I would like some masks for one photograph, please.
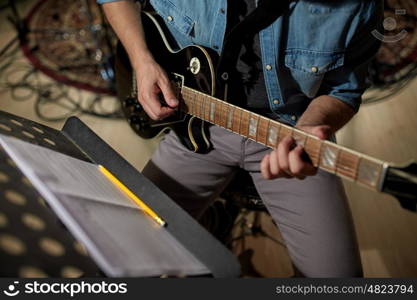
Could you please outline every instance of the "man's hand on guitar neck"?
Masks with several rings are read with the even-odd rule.
[[[289,136],[282,139],[278,145],[277,149],[266,155],[261,162],[260,168],[262,174],[265,179],[286,178],[293,178],[304,179],[308,176],[314,176],[317,172],[317,168],[315,167],[306,159],[304,150],[302,146],[296,144],[296,141]],[[323,124],[318,126],[298,126],[296,127],[321,139],[325,139],[329,137],[331,133],[331,127]]]
[[[165,71],[151,58],[144,61],[142,61],[140,67],[135,70],[137,83],[138,95],[138,100],[151,119],[155,120],[161,120],[173,114],[179,103],[172,89],[171,84]],[[161,103],[160,98],[167,104],[165,105]]]
[[[321,139],[326,139],[342,127],[354,116],[355,112],[349,105],[331,96],[320,96],[312,101],[298,121],[296,127]],[[317,173],[317,169],[310,162],[304,151],[302,146],[296,144],[295,140],[289,136],[280,141],[277,148],[269,154],[265,156],[261,162],[260,169],[262,174],[265,179],[285,178],[293,178],[304,179],[308,176],[312,176]]]

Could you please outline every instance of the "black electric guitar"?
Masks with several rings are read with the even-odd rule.
[[[298,144],[302,145],[314,166],[367,187],[375,191],[388,193],[396,197],[404,208],[416,211],[417,199],[417,163],[402,168],[393,166],[388,163],[351,150],[328,141],[323,141],[311,135],[297,129],[251,112],[224,101],[227,93],[227,87],[217,83],[214,69],[216,54],[200,46],[190,46],[178,52],[173,51],[170,45],[170,36],[167,32],[163,22],[158,20],[158,16],[143,11],[142,20],[146,34],[147,43],[156,60],[167,72],[171,77],[174,88],[181,101],[180,109],[176,115],[162,121],[154,121],[149,118],[137,101],[136,81],[130,65],[128,57],[120,43],[116,61],[116,72],[118,96],[122,104],[123,110],[135,132],[143,138],[152,138],[168,128],[176,131],[184,145],[194,152],[204,152],[210,150],[210,143],[206,128],[208,123],[220,126],[240,135],[272,148],[276,147],[280,140],[287,136],[292,136]]]

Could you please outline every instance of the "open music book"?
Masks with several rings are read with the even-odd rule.
[[[0,144],[43,197],[61,220],[78,240],[84,244],[92,257],[107,276],[114,277],[120,277],[125,276],[136,277],[169,275],[173,276],[210,274],[209,270],[191,253],[170,234],[165,227],[160,226],[121,190],[100,171],[98,165],[80,160],[49,149],[28,143],[12,137],[0,135]]]

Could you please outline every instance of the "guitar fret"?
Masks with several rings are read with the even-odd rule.
[[[338,161],[337,165],[336,174],[346,177],[352,180],[355,180],[356,178],[360,158],[358,155],[348,151],[344,150],[340,150]]]
[[[197,100],[195,104],[196,115],[201,119],[202,118],[201,111],[201,105],[203,98],[203,96],[201,95],[199,95],[196,100]]]
[[[233,114],[233,118],[232,131],[238,134],[239,134],[240,124],[240,115],[241,109],[237,107],[235,107]]]
[[[194,104],[195,100],[194,100],[196,96],[196,94],[194,94],[190,99],[189,103],[190,107],[190,114],[194,115]]]
[[[260,118],[261,118],[258,114],[257,119],[256,134],[256,136],[254,140],[257,141],[258,141],[259,130]]]
[[[185,112],[189,113],[189,98],[190,96],[187,90],[184,90],[183,93],[183,101],[184,99],[183,105]]]
[[[252,114],[250,114],[249,118],[249,122],[248,137],[256,141],[257,137],[258,130],[258,126],[259,118],[256,116]]]
[[[205,120],[209,121],[210,120],[211,108],[210,110],[211,106],[211,99],[208,97],[206,97],[205,104],[204,103],[205,109],[204,108],[205,114]]]
[[[280,131],[278,137],[280,142],[281,141],[286,137],[289,136],[291,137],[293,132],[293,128],[286,125],[281,125]]]
[[[216,103],[216,108],[218,112],[217,114],[216,125],[223,127],[225,126],[222,125],[223,109],[223,104],[219,102]]]
[[[220,113],[221,119],[219,123],[219,125],[225,128],[227,128],[227,104],[223,103],[221,103],[221,109]]]
[[[214,123],[215,114],[216,110],[216,102],[212,101],[210,103],[210,122]]]
[[[197,101],[199,100],[197,100],[199,96],[200,95],[196,94],[195,95],[192,100],[192,114],[195,116],[197,116]]]
[[[227,128],[228,122],[227,124],[228,120],[228,114],[229,110],[229,106],[225,101],[224,106],[224,128]]]
[[[200,96],[199,94],[195,94],[195,97],[193,97],[193,112],[194,116],[198,116],[198,113],[197,109],[198,105],[198,100]]]
[[[216,125],[220,123],[221,119],[221,102],[217,101],[219,100],[215,100],[213,101],[217,103],[215,105],[214,122]],[[220,105],[220,109],[219,107]]]
[[[237,132],[239,134],[241,134],[242,121],[242,117],[243,111],[241,108],[239,111],[240,112],[239,119],[239,124],[238,128],[239,128]]]
[[[250,113],[242,110],[241,123],[240,134],[245,137],[248,137],[249,131],[249,123]]]
[[[193,99],[195,96],[195,94],[191,94],[188,98],[188,101],[186,102],[188,110],[189,115],[190,114],[193,114],[193,101],[194,103]]]
[[[188,93],[187,89],[183,89],[182,93],[181,94],[182,99],[183,101],[179,103],[183,104],[186,104],[188,95]]]
[[[260,117],[258,125],[257,142],[258,142],[265,145],[267,144],[267,138],[268,132],[269,120],[263,117]]]
[[[208,97],[202,97],[200,112],[201,110],[201,117],[203,120],[207,120],[205,118],[205,106],[206,98]]]
[[[316,137],[308,136],[307,135],[304,147],[305,152],[306,152],[311,160],[313,165],[317,167],[319,165],[320,159],[320,151],[323,141],[322,141]]]
[[[227,123],[227,129],[231,130],[233,126],[233,122],[234,110],[233,106],[229,105],[228,106]]]

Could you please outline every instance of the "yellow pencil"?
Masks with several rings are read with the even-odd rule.
[[[138,197],[132,192],[121,182],[109,171],[103,166],[102,165],[98,165],[100,171],[112,182],[119,188],[131,199],[146,213],[153,218],[156,222],[162,226],[166,226],[166,222],[163,220],[150,208]]]

